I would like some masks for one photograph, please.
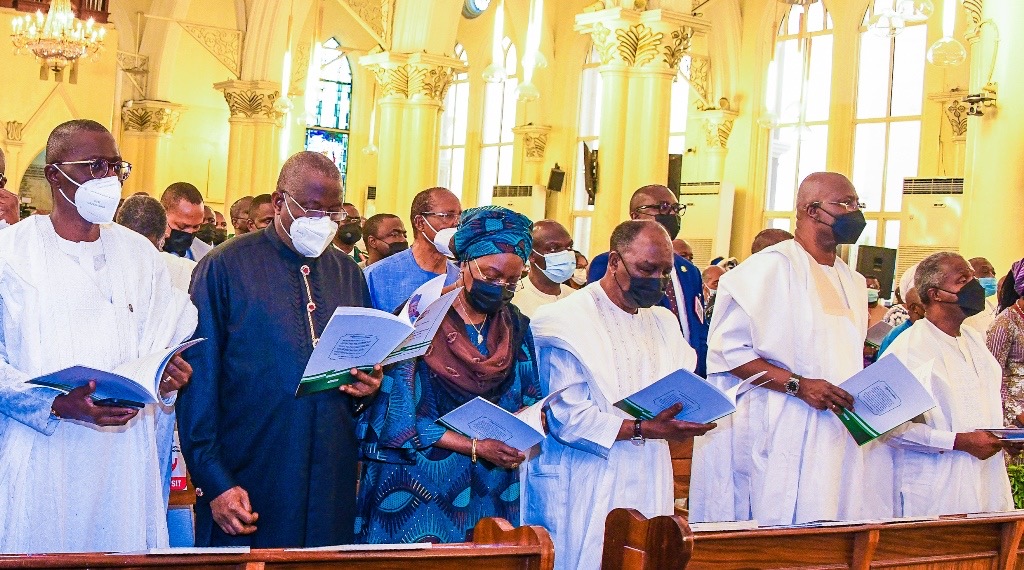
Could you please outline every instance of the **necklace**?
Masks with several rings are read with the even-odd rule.
[[[319,339],[316,334],[314,325],[313,314],[317,306],[314,301],[309,280],[310,268],[308,265],[301,265],[300,271],[305,287],[308,302],[306,307],[307,311],[307,318],[310,330],[310,335],[313,348],[316,348]]]
[[[467,324],[468,324],[476,331],[477,335],[477,345],[482,345],[484,341],[482,330],[486,327],[487,319],[486,314],[483,321],[479,327],[476,326],[476,324],[470,322],[466,319]],[[461,296],[457,298],[464,311],[468,312],[467,307],[463,304]]]

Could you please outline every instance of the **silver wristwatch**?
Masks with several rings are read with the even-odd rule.
[[[801,376],[794,374],[784,383],[785,391],[787,395],[796,397],[800,387]]]

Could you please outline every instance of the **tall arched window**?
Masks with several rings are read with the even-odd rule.
[[[828,126],[831,91],[833,48],[832,23],[824,0],[807,5],[790,6],[779,27],[773,59],[769,66],[766,99],[767,110],[774,119],[771,130],[765,208],[769,225],[789,229],[794,217],[796,192],[800,180],[808,174],[825,169],[828,144]]]
[[[680,62],[677,77],[672,85],[671,100],[669,154],[684,154],[686,149],[685,137],[690,104],[691,87],[689,82],[692,59],[691,54],[686,54]]]
[[[444,102],[444,109],[441,117],[440,132],[438,185],[449,189],[461,198],[463,192],[468,112],[469,87],[468,72],[455,75]],[[454,56],[468,66],[468,58],[462,44],[455,44]]]
[[[903,178],[918,175],[927,39],[927,22],[907,22],[903,31],[894,36],[868,28],[873,17],[895,9],[896,0],[874,0],[865,13],[861,28],[853,156],[852,179],[865,208],[868,225],[859,243],[894,248],[898,247]]]
[[[349,151],[352,86],[352,72],[349,60],[342,50],[339,41],[332,37],[319,46],[317,53],[319,57],[319,79],[318,83],[319,93],[315,115],[312,124],[307,125],[305,148],[310,151],[318,152],[327,156],[338,166],[344,182],[347,172],[347,160]]]
[[[518,63],[516,47],[509,38],[505,37],[502,42],[505,70],[508,77],[502,82],[487,84],[484,103],[484,121],[481,136],[481,150],[479,195],[481,205],[489,205],[492,201],[493,186],[510,184],[512,175],[513,149],[513,135],[512,130],[515,125],[517,105],[516,89],[518,85]]]
[[[577,126],[577,145],[574,181],[573,216],[573,237],[577,249],[589,257],[590,232],[594,207],[587,187],[591,179],[587,173],[587,169],[593,166],[586,151],[597,151],[600,128],[602,103],[602,80],[599,70],[600,58],[593,46],[584,62],[581,78],[579,112]]]

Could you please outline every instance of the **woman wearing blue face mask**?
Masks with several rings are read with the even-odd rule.
[[[467,534],[482,517],[500,517],[515,523],[519,521],[519,464],[526,458],[519,451],[493,439],[474,440],[439,425],[437,419],[479,396],[512,413],[536,402],[541,394],[529,321],[510,303],[531,249],[530,219],[501,207],[482,207],[465,211],[451,244],[461,270],[459,281],[445,290],[463,287],[424,356],[389,368],[379,394],[360,422],[364,468],[359,490],[356,529],[358,543],[461,542],[468,539]]]
[[[520,286],[512,301],[523,314],[531,318],[541,306],[552,303],[572,293],[573,289],[565,284],[573,278],[577,264],[576,254],[573,248],[573,240],[564,226],[552,220],[543,220],[535,223],[532,234],[533,238],[533,250],[528,259],[528,276],[520,281]]]

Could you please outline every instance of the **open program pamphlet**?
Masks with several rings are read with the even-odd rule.
[[[97,384],[92,399],[99,405],[126,407],[141,409],[149,404],[160,402],[159,385],[166,366],[174,356],[206,339],[194,339],[179,345],[156,352],[141,358],[124,363],[112,371],[103,371],[84,366],[74,366],[30,380],[28,383],[57,390],[65,394],[94,380]]]
[[[498,440],[515,449],[525,452],[541,442],[545,436],[541,418],[544,408],[563,391],[558,390],[530,406],[513,414],[483,398],[478,397],[459,407],[437,420],[438,423],[467,437],[479,440],[490,439]]]
[[[675,416],[676,420],[698,423],[709,423],[735,412],[738,397],[761,384],[754,383],[767,372],[760,372],[724,391],[692,372],[684,369],[672,373],[651,385],[616,403],[615,406],[636,418],[650,420],[667,408],[678,403],[683,403],[683,410]]]
[[[386,365],[417,357],[425,354],[444,318],[462,288],[457,288],[441,296],[419,311],[411,324],[408,318],[378,310],[358,307],[340,307],[334,313],[322,334],[307,364],[296,392],[296,397],[336,388],[352,382],[350,370],[354,368],[366,370],[377,364]]]
[[[914,375],[896,356],[890,354],[885,356],[838,386],[854,396],[854,411],[845,410],[838,416],[860,446],[869,442],[935,407],[937,403]]]

